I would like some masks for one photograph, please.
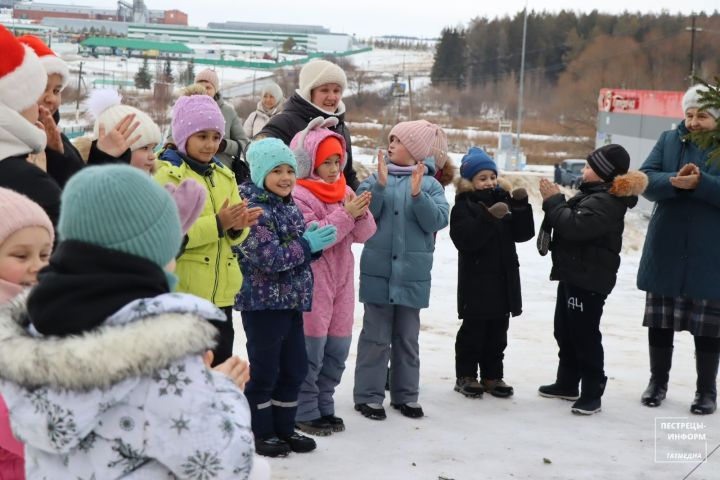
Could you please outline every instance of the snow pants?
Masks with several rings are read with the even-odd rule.
[[[456,378],[467,377],[477,378],[478,366],[481,379],[495,380],[503,378],[503,367],[504,351],[507,346],[507,333],[509,325],[509,315],[504,315],[499,317],[489,318],[465,318],[457,334],[455,348]]]

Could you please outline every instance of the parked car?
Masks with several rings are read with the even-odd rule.
[[[582,183],[582,170],[585,165],[586,161],[581,159],[569,159],[564,161],[560,165],[560,185],[576,188]]]

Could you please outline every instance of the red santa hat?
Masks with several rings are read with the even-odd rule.
[[[28,34],[16,38],[21,42],[33,49],[37,56],[38,56],[48,75],[57,74],[62,77],[62,88],[66,87],[69,81],[69,70],[66,63],[59,57],[39,38],[33,35]]]
[[[0,102],[16,112],[21,112],[36,103],[44,91],[47,81],[47,75],[35,52],[29,47],[24,45],[17,40],[8,29],[0,25],[0,68]]]

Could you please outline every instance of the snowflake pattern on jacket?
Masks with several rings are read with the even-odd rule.
[[[246,182],[239,186],[241,197],[247,199],[249,208],[262,207],[263,213],[259,219],[258,224],[252,227],[250,233],[244,242],[235,248],[245,280],[240,291],[236,297],[235,308],[239,310],[287,310],[310,311],[312,306],[313,278],[310,263],[313,259],[308,242],[302,237],[305,230],[304,217],[290,196],[285,199],[258,187],[251,182]]]

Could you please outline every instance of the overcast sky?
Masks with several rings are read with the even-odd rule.
[[[237,21],[290,23],[322,25],[337,33],[356,34],[361,37],[392,34],[428,37],[436,37],[445,26],[466,25],[473,18],[479,16],[493,17],[516,14],[524,8],[525,0],[327,0],[323,1],[299,0],[145,0],[149,9],[178,9],[188,13],[191,25],[205,27],[208,22]],[[577,0],[546,0],[542,1],[528,1],[528,9],[556,11],[564,8],[585,11],[596,9],[604,12],[619,13],[628,9],[645,13],[666,10],[672,13],[711,12],[720,7],[718,0],[637,0],[590,0],[582,3]],[[48,3],[69,3],[114,8],[116,2],[112,0],[43,0]],[[578,7],[578,2],[588,6]]]

